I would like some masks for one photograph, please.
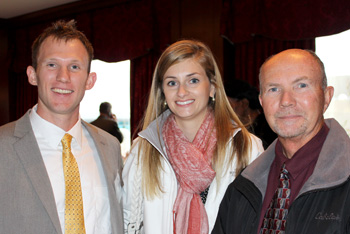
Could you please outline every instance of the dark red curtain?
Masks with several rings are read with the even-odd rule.
[[[91,36],[90,37],[94,47],[95,53],[95,57],[104,61],[113,62],[136,58],[145,54],[154,47],[153,35],[155,32],[153,23],[154,15],[158,13],[154,10],[154,7],[155,2],[151,0],[145,0],[141,1],[131,1],[111,7],[98,10],[91,13],[86,13],[85,17],[88,22],[79,20],[80,24],[82,24],[82,28],[86,27],[90,27]]]
[[[26,28],[21,28],[13,31],[9,36],[9,40],[10,42],[9,47],[11,59],[10,60],[11,62],[9,70],[9,92],[10,112],[9,117],[11,121],[17,119],[22,115],[37,102],[37,87],[32,86],[28,83],[28,79],[26,73],[26,67],[31,64],[31,45],[35,38],[41,31],[45,24],[39,24]]]
[[[158,55],[152,50],[150,53],[141,57],[131,60],[130,86],[131,88],[130,92],[131,114],[131,130],[132,138],[136,137],[139,130],[141,130],[141,124],[143,116],[147,106],[150,89],[152,80],[152,76],[156,63],[158,59]]]
[[[152,81],[153,72],[159,57],[170,43],[171,39],[171,7],[170,9],[171,1],[155,0],[151,8],[153,18],[152,19],[152,39],[153,45],[152,49],[148,50],[148,53],[131,60],[130,86],[131,88],[130,93],[131,101],[130,99],[131,107],[131,131],[132,137],[135,137],[140,127],[147,103]]]
[[[225,85],[231,89],[236,78],[245,81],[258,88],[258,77],[259,69],[266,58],[283,50],[291,48],[298,48],[315,50],[315,37],[329,35],[343,31],[350,28],[350,1],[346,0],[282,0],[223,0],[223,4],[221,20],[221,34],[226,39],[224,45],[224,59],[225,63],[224,74]]]
[[[223,4],[221,22],[221,33],[233,43],[242,42],[252,40],[255,35],[261,35],[270,38],[282,40],[297,40],[318,37],[338,33],[350,28],[350,1],[348,0],[262,0],[223,0]]]
[[[265,59],[274,54],[276,54],[286,49],[295,48],[315,50],[315,40],[313,39],[298,40],[292,41],[285,41],[267,38],[260,36],[256,36],[250,41],[233,44],[227,41],[224,44],[224,62],[225,60],[224,75],[226,88],[234,89],[234,85],[236,84],[235,80],[243,80],[258,88],[259,84],[258,76],[260,67],[265,60]]]

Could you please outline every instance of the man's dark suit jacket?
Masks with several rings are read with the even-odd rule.
[[[123,140],[123,136],[118,126],[117,122],[105,116],[101,115],[97,118],[97,119],[90,123],[106,131],[117,138],[121,144]]]

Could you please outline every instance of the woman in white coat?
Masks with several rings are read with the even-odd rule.
[[[200,41],[183,40],[173,44],[164,51],[158,62],[154,73],[150,95],[147,108],[143,122],[143,128],[133,145],[131,152],[126,161],[123,172],[124,188],[125,193],[123,198],[125,226],[126,233],[167,234],[209,234],[215,222],[220,203],[227,187],[240,172],[245,167],[264,150],[260,140],[248,132],[232,109],[225,94],[220,73],[210,49]]]

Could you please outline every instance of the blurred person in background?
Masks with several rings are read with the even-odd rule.
[[[232,89],[227,88],[225,90],[232,107],[242,122],[242,123],[246,125],[247,129],[262,140],[264,148],[265,149],[277,138],[277,134],[274,132],[272,130],[268,124],[259,101],[259,93],[256,88],[251,86],[247,83],[239,80],[239,82],[235,82],[235,87]]]
[[[108,102],[103,102],[102,104],[101,102],[99,109],[100,115],[97,119],[90,123],[106,131],[117,138],[121,144],[123,141],[123,135],[119,128],[117,121],[116,115],[112,113],[112,105]]]

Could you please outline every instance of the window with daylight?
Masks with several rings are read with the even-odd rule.
[[[87,90],[80,106],[80,112],[82,119],[88,122],[95,120],[99,115],[99,107],[102,102],[109,102],[112,106],[112,112],[116,115],[118,124],[121,131],[123,133],[124,139],[121,145],[122,154],[124,157],[130,148],[130,61],[128,60],[120,62],[109,63],[99,60],[92,60],[91,72],[96,72],[97,76],[97,80],[94,87],[90,90]]]
[[[341,33],[329,36],[321,37],[316,38],[316,54],[320,57],[324,64],[328,81],[328,85],[334,87],[334,95],[330,105],[324,116],[327,118],[335,118],[345,129],[350,136],[350,42],[350,30]]]

